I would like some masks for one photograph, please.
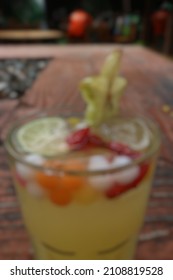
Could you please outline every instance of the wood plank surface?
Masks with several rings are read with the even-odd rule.
[[[107,45],[101,46],[82,46],[68,46],[64,47],[52,46],[22,46],[18,47],[10,46],[4,48],[0,46],[0,59],[12,58],[26,58],[51,57],[53,58],[47,67],[39,76],[33,85],[31,89],[27,91],[21,99],[0,101],[0,177],[1,181],[0,196],[0,259],[28,259],[32,258],[32,252],[30,242],[23,224],[19,207],[13,187],[10,172],[8,168],[7,159],[3,146],[4,139],[9,126],[17,119],[31,113],[57,105],[57,108],[69,108],[73,111],[83,112],[84,104],[80,96],[78,85],[80,79],[88,75],[92,75],[97,73],[106,55],[116,47]],[[122,48],[124,53],[121,70],[121,74],[128,79],[129,84],[122,103],[122,111],[126,111],[150,117],[158,123],[161,129],[163,142],[160,156],[146,215],[145,223],[140,234],[136,257],[138,259],[173,259],[173,144],[173,62],[168,59],[142,47],[135,46],[127,46],[125,47],[117,46],[117,48]],[[163,111],[163,106],[168,103],[172,110],[169,114]]]

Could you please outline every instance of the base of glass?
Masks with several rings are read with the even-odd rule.
[[[138,235],[133,236],[135,237],[131,237],[120,244],[113,248],[111,248],[105,251],[95,252],[94,253],[91,248],[90,252],[88,248],[81,248],[81,252],[70,252],[59,250],[58,248],[54,248],[37,240],[33,239],[33,244],[35,255],[35,259],[40,260],[128,260],[133,259],[135,254],[136,246],[138,239]],[[86,246],[86,244],[83,245]]]

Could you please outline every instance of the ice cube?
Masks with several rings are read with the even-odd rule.
[[[89,171],[104,170],[108,170],[110,168],[110,164],[107,159],[103,156],[99,155],[94,155],[96,156],[92,156],[89,161],[88,168]]]
[[[138,177],[139,175],[140,170],[138,166],[134,166],[130,167],[125,170],[120,171],[116,173],[113,175],[114,179],[114,182],[125,184],[130,183]],[[132,163],[132,159],[127,156],[117,156],[113,161],[111,166],[116,168],[125,166],[131,163]]]
[[[27,155],[24,159],[26,162],[39,166],[43,164],[44,162],[44,160],[42,156],[35,154],[29,154],[31,155]]]
[[[25,179],[26,180],[31,179],[33,176],[33,172],[32,168],[29,167],[22,163],[17,163],[16,166],[16,170],[20,177]]]
[[[34,169],[26,164],[24,163],[20,163],[19,161],[16,165],[16,170],[19,175],[23,178],[27,180],[32,178],[34,174]],[[27,162],[38,166],[43,164],[44,163],[44,159],[40,156],[39,155],[31,154],[32,155],[28,155],[24,157],[24,161],[26,161]]]
[[[114,171],[116,172],[111,174],[97,175],[91,175],[89,178],[89,184],[93,186],[95,188],[101,190],[105,190],[112,186],[113,184],[118,183],[125,184],[130,183],[139,176],[139,174],[140,170],[138,166],[134,166],[130,167],[125,170],[119,171]],[[105,158],[102,156],[92,156],[89,162],[88,169],[89,171],[100,170],[107,170],[115,168],[115,169],[121,167],[125,166],[131,163],[132,163],[132,159],[130,157],[126,156],[117,156],[112,160],[114,161],[110,162]]]
[[[112,184],[112,175],[110,174],[105,174],[103,175],[91,175],[88,180],[90,185],[96,189],[101,190],[105,190],[109,188]],[[92,156],[89,161],[88,168],[89,171],[104,170],[108,170],[111,168],[111,164],[109,162],[106,158],[100,155],[95,155],[97,156]]]
[[[112,162],[112,166],[116,168],[125,166],[131,163],[132,161],[132,159],[130,157],[126,156],[122,156],[124,155],[115,157],[113,161]]]

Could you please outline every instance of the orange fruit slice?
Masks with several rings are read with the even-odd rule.
[[[36,172],[35,176],[37,183],[41,185],[41,187],[47,190],[49,190],[53,188],[55,188],[59,186],[59,177],[60,176],[51,174],[49,175],[42,171],[37,171],[39,172]],[[59,168],[60,164],[58,161],[47,161],[44,165],[45,167],[57,169]]]
[[[80,189],[83,185],[84,181],[84,177],[82,176],[76,175],[64,174],[60,179],[61,186],[66,188],[70,190],[70,191],[74,191],[74,192]],[[67,171],[70,170],[75,170],[80,172],[81,171],[85,169],[85,168],[84,164],[76,160],[68,160],[64,166],[63,165],[63,169]]]
[[[64,176],[60,178],[60,185],[65,188],[69,190],[70,191],[76,191],[82,187],[82,178],[76,177],[78,176],[70,175],[64,175]]]
[[[49,189],[55,188],[59,186],[59,177],[55,175],[50,175],[46,174],[43,172],[37,172],[35,175],[36,180],[39,185],[44,189],[47,190],[51,190]]]
[[[65,188],[61,187],[57,187],[52,189],[51,190],[49,196],[52,202],[58,205],[63,206],[68,205],[71,201],[73,197],[72,192],[71,192]]]
[[[83,176],[80,176],[66,173],[66,172],[61,176],[50,174],[50,175],[40,171],[36,173],[35,177],[37,182],[40,186],[47,191],[50,198],[52,202],[57,204],[60,205],[67,205],[72,199],[74,195],[78,190],[82,188],[84,183],[84,179]],[[60,168],[65,171],[72,170],[81,171],[79,170],[84,170],[85,166],[83,164],[76,160],[69,160],[64,163],[61,163],[57,161],[48,161],[45,163],[45,167],[53,168],[58,170]]]

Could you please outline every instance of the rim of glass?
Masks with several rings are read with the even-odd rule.
[[[151,146],[142,156],[138,158],[133,160],[132,162],[121,167],[112,168],[104,170],[105,169],[91,170],[85,170],[81,171],[77,170],[65,170],[62,168],[57,169],[57,168],[50,167],[38,165],[29,162],[25,160],[24,155],[19,154],[12,144],[12,136],[14,132],[18,128],[27,121],[29,122],[37,118],[52,117],[60,117],[65,118],[72,117],[76,117],[83,118],[81,113],[73,113],[67,110],[67,112],[53,114],[48,111],[31,114],[25,117],[21,120],[14,122],[7,134],[5,141],[5,145],[6,149],[10,156],[11,156],[17,161],[35,169],[51,174],[59,175],[63,173],[64,174],[83,176],[98,175],[115,173],[124,170],[141,163],[148,159],[153,155],[158,152],[160,147],[161,141],[161,133],[159,128],[157,124],[152,120],[148,118],[142,116],[136,115],[125,116],[121,115],[118,116],[119,119],[129,119],[133,118],[142,119],[147,125],[151,130],[156,140]],[[57,160],[59,158],[63,158],[62,156],[57,156]],[[32,153],[28,153],[28,155],[30,154]],[[64,157],[65,160],[65,155]],[[68,159],[68,155],[67,156]]]

